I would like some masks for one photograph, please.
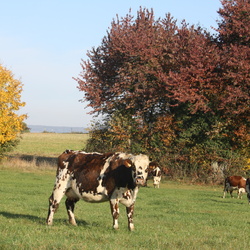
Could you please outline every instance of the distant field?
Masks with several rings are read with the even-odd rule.
[[[21,155],[23,154],[41,156],[48,156],[50,157],[57,156],[62,153],[66,149],[70,149],[79,150],[83,149],[86,144],[88,138],[88,134],[73,134],[44,133],[24,133],[21,140],[19,145],[17,147],[11,154],[16,155]]]
[[[31,171],[36,170],[36,167],[39,167],[39,170],[45,169],[49,169],[52,167],[56,167],[57,161],[57,157],[63,152],[67,149],[81,150],[85,147],[89,134],[77,134],[69,133],[71,134],[48,133],[23,133],[19,145],[15,149],[15,150],[8,153],[6,158],[2,161],[2,168],[17,168]]]

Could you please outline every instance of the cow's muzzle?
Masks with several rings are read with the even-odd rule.
[[[143,177],[137,177],[136,180],[136,185],[145,186],[146,184],[146,183]]]

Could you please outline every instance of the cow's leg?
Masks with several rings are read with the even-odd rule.
[[[241,199],[241,193],[240,188],[237,192],[237,199]]]
[[[48,214],[46,222],[48,225],[52,225],[53,224],[53,220],[54,214],[57,210],[59,206],[59,204],[64,194],[64,192],[59,192],[59,190],[55,190],[49,198],[49,205]]]
[[[64,169],[64,170],[60,172],[56,180],[56,183],[55,183],[53,192],[49,199],[49,207],[48,214],[46,222],[48,225],[52,225],[53,224],[53,220],[54,214],[58,208],[59,206],[59,204],[68,187],[69,179],[69,174],[67,173],[67,169]]]
[[[113,199],[115,200],[110,200],[111,213],[113,218],[113,227],[114,229],[118,229],[119,227],[118,223],[119,213],[119,200],[117,199]]]
[[[232,195],[233,191],[234,190],[230,191],[230,195],[232,199],[233,197],[233,193]]]
[[[231,188],[229,183],[228,182],[227,178],[226,177],[224,185],[224,190],[223,197],[224,199],[226,195],[226,191],[228,193],[229,192]],[[231,195],[231,192],[230,193]]]
[[[223,193],[223,197],[221,198],[225,198],[226,194],[226,189],[224,189]]]
[[[74,211],[75,203],[79,200],[77,199],[71,199],[67,198],[65,202],[66,207],[69,218],[69,223],[75,226],[77,225],[76,221],[75,220]]]
[[[132,206],[126,207],[128,222],[128,227],[130,231],[133,231],[134,229],[133,217],[134,211],[134,204],[130,205]]]

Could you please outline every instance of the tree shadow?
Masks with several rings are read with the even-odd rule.
[[[10,159],[19,159],[28,163],[30,163],[34,162],[36,166],[40,166],[46,164],[53,166],[55,166],[57,165],[57,161],[58,157],[52,157],[40,156],[30,155],[22,154],[24,155],[19,155],[9,156]]]

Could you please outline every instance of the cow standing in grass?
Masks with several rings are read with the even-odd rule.
[[[149,165],[149,176],[150,174],[153,178],[153,184],[154,188],[159,188],[160,183],[162,175],[162,172],[160,167],[158,163],[156,162],[151,162]]]
[[[76,225],[74,211],[75,203],[81,199],[85,201],[94,203],[108,201],[110,202],[111,211],[113,218],[113,228],[118,230],[119,202],[126,206],[129,230],[133,230],[134,226],[133,221],[134,207],[139,188],[139,186],[145,185],[147,176],[147,171],[149,164],[149,158],[145,155],[136,155],[121,153],[107,153],[103,154],[97,153],[90,153],[68,150],[58,157],[58,165],[55,184],[52,194],[49,199],[49,207],[47,221],[47,225],[52,225],[54,213],[55,213],[63,196],[66,195],[67,198],[65,202],[70,224]]]
[[[230,192],[231,199],[232,197],[233,199],[233,195],[232,194],[234,190],[238,190],[237,191],[238,196],[236,197],[242,199],[242,194],[246,192],[246,179],[244,177],[238,176],[230,176],[225,178],[224,189],[223,194],[223,198],[225,198],[226,194],[226,192]]]
[[[153,184],[154,188],[159,188],[162,175],[161,173],[161,169],[158,167],[156,167],[153,172]]]

